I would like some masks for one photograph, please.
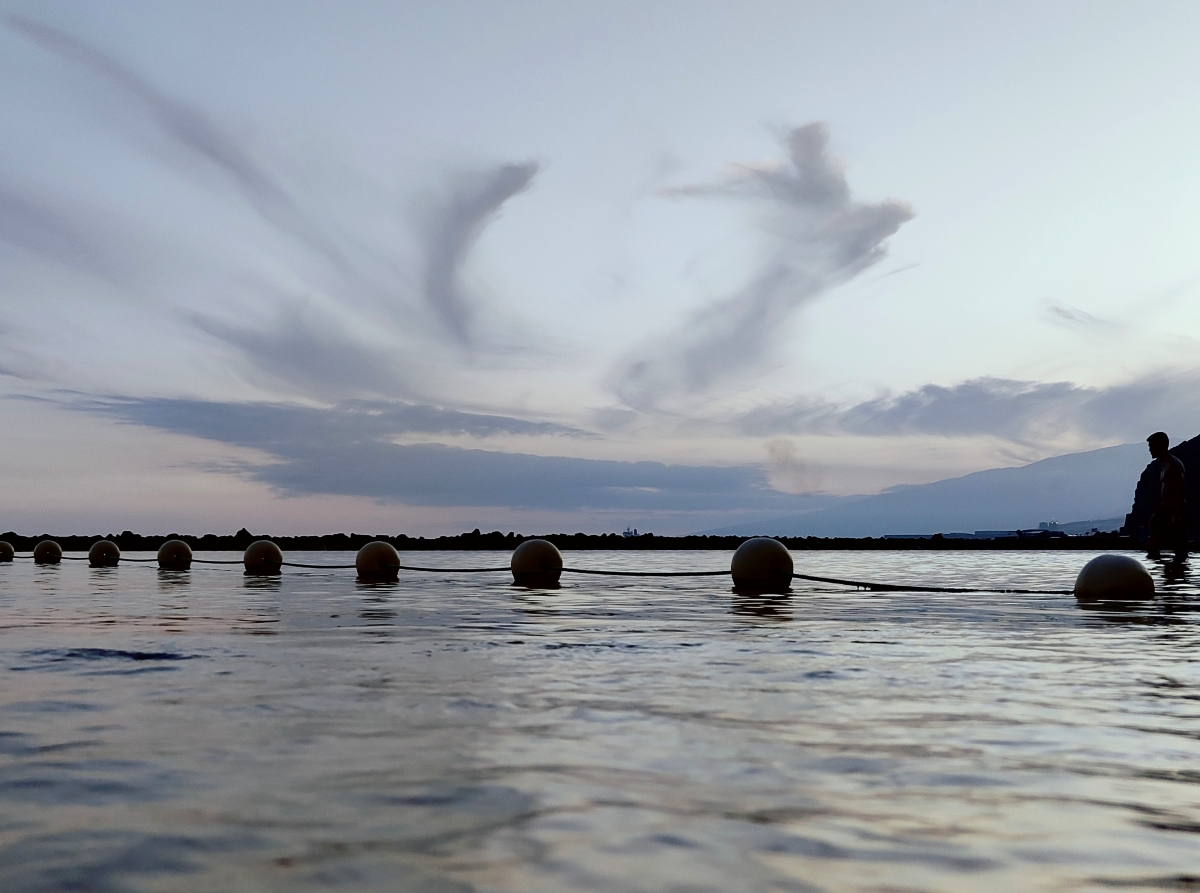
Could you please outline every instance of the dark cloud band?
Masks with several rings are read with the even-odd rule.
[[[235,470],[290,495],[329,494],[359,496],[414,505],[453,506],[502,506],[558,510],[628,508],[679,511],[762,509],[799,511],[829,503],[829,497],[788,495],[770,489],[762,469],[756,466],[691,466],[554,457],[427,444],[397,444],[391,440],[405,434],[453,435],[561,435],[586,436],[586,432],[548,423],[466,413],[423,405],[356,403],[326,409],[274,404],[238,404],[166,399],[124,400],[76,402],[76,408],[163,430],[265,451],[275,458],[271,463],[245,463]]]
[[[1105,388],[1084,387],[1068,382],[1039,382],[981,378],[949,386],[929,385],[897,395],[883,397],[847,406],[815,400],[802,400],[756,408],[736,420],[737,428],[751,437],[793,434],[880,436],[929,435],[949,437],[994,436],[1018,443],[1045,442],[1072,432],[1093,438],[1139,439],[1165,425],[1191,437],[1200,426],[1200,376],[1196,374],[1146,377]]]

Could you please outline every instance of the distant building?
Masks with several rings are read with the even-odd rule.
[[[1034,538],[1052,538],[1065,537],[1069,534],[1061,530],[1041,527],[1037,529],[995,530],[981,530],[975,531],[975,537],[981,539],[991,539],[1025,537]]]
[[[1054,521],[1039,523],[1039,529],[1062,532],[1072,536],[1083,535],[1088,535],[1099,532],[1112,532],[1119,531],[1123,524],[1124,518],[1095,519],[1062,523]]]

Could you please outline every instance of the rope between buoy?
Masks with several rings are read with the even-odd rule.
[[[450,573],[479,573],[509,571],[510,567],[478,568],[437,568],[388,564],[382,564],[378,567],[399,570]],[[309,564],[283,561],[282,566],[316,569],[358,569],[355,564],[345,565]]]
[[[659,572],[623,571],[580,569],[563,567],[562,572],[598,575],[643,577],[683,577],[727,575],[731,572],[726,570],[712,571]]]
[[[307,564],[283,561],[280,566],[319,569],[356,569],[356,565],[329,565]]]
[[[510,566],[487,568],[435,568],[415,566],[393,565],[388,566],[402,570],[407,570],[429,572],[454,573],[480,573],[510,571]]]
[[[894,591],[960,593],[977,593],[986,592],[1016,594],[1072,594],[1074,590],[1040,590],[988,587],[983,588],[943,587],[880,583],[875,582],[851,580],[793,573],[792,578],[825,583],[853,586],[874,591]]]

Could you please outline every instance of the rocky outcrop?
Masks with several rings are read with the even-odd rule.
[[[1140,540],[1145,540],[1149,534],[1149,519],[1159,505],[1161,491],[1159,462],[1153,459],[1142,473],[1136,486],[1132,510],[1127,514],[1124,532]],[[1189,538],[1193,540],[1200,539],[1200,435],[1180,443],[1169,451],[1184,463],[1186,479],[1186,497],[1190,512]]]

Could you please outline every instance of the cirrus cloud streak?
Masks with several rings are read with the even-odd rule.
[[[613,376],[614,391],[625,404],[638,409],[652,409],[671,396],[697,395],[762,367],[769,360],[785,325],[798,309],[886,257],[888,240],[914,213],[908,204],[891,198],[874,204],[853,200],[842,166],[828,151],[829,133],[824,123],[814,122],[792,130],[786,140],[787,160],[763,165],[737,165],[732,176],[718,184],[677,187],[663,192],[672,198],[725,198],[751,202],[765,213],[764,228],[770,244],[766,260],[743,288],[700,309],[674,331],[635,350],[618,365]]]

